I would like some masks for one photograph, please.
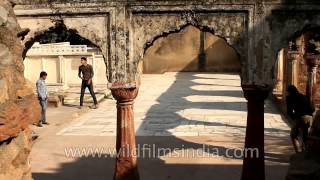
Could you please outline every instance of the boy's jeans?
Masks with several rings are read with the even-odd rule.
[[[40,123],[45,123],[46,121],[46,110],[48,105],[48,101],[47,99],[45,100],[39,99],[40,104],[41,108],[41,116],[39,124]]]

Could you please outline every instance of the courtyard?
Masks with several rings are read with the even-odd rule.
[[[241,89],[239,75],[224,73],[177,73],[171,72],[162,74],[146,74],[142,75],[139,93],[134,105],[135,116],[134,124],[137,137],[138,166],[141,179],[168,180],[179,180],[206,179],[211,178],[236,180],[241,176],[242,166],[242,160],[241,151],[244,147],[247,105]],[[112,99],[106,99],[99,105],[99,109],[78,109],[74,107],[62,107],[48,110],[48,120],[51,124],[43,128],[33,127],[40,136],[34,145],[31,155],[31,161],[33,176],[36,180],[65,179],[112,179],[114,171],[116,130],[116,101]],[[287,120],[283,117],[272,100],[268,99],[265,102],[265,138],[266,180],[283,180],[287,172],[289,159],[293,152],[289,138],[289,129]]]
[[[320,3],[316,0],[233,0],[165,1],[73,0],[69,1],[53,0],[0,0],[0,180],[67,180],[71,179],[156,180],[223,179],[238,180],[289,180],[320,179],[320,68]],[[293,140],[298,133],[290,133],[294,120],[304,128],[304,151],[293,150],[290,134]],[[94,87],[97,100],[88,94],[84,98],[85,108],[78,108],[80,96],[80,87],[86,85]],[[44,114],[47,102],[57,108],[49,107],[47,114],[50,125],[45,125]],[[91,99],[99,103],[99,108],[91,106]],[[308,121],[300,121],[305,116],[311,116]],[[288,87],[295,89],[295,93],[289,93]],[[33,125],[40,126],[40,118],[45,126],[41,128]],[[293,94],[300,96],[291,98]]]

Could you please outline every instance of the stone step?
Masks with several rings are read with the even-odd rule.
[[[80,101],[80,87],[73,87],[75,88],[70,88],[63,91],[55,92],[49,92],[49,106],[52,107],[59,107],[60,105],[71,106],[78,106]],[[112,99],[111,91],[109,89],[100,87],[102,88],[95,88],[95,92],[98,103],[99,102],[103,101],[105,98],[110,99]],[[93,104],[93,100],[87,88],[85,93],[84,100],[84,106]]]
[[[79,105],[80,99],[80,93],[69,93],[64,96],[64,98],[63,105],[68,106],[75,106]],[[105,98],[110,98],[111,94],[110,90],[106,90],[103,92],[96,92],[96,97],[98,102],[102,102]],[[93,104],[93,100],[90,94],[91,93],[86,92],[84,98],[84,105],[89,105]]]
[[[64,99],[64,103],[62,104],[66,105],[75,103],[79,103],[80,99],[79,97],[67,97]],[[90,94],[89,95],[85,95],[84,98],[84,103],[93,103],[93,100]],[[97,101],[99,101],[99,102],[103,100],[105,97],[105,95],[103,94],[96,94]]]

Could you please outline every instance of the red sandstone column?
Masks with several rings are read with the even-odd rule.
[[[251,157],[249,152],[247,157],[246,155],[243,160],[242,180],[265,180],[265,174],[264,151],[264,101],[267,97],[269,93],[269,89],[256,87],[257,86],[243,86],[244,95],[248,102],[247,103],[248,114],[247,119],[246,137],[245,140],[245,150],[244,152],[250,148],[258,151]]]
[[[308,88],[307,92],[309,99],[310,97],[310,102],[314,103],[314,97],[316,92],[315,91],[316,81],[317,67],[316,65],[311,67],[310,68],[310,69],[308,73],[308,81],[307,90]]]
[[[137,165],[136,149],[136,145],[134,125],[134,117],[133,106],[134,100],[138,93],[138,89],[133,87],[131,88],[111,88],[112,95],[117,101],[117,130],[116,147],[117,153],[114,180],[139,180],[139,175]]]
[[[306,90],[306,94],[310,101],[310,102],[314,103],[315,93],[316,95],[317,83],[317,73],[318,65],[317,61],[318,57],[317,55],[310,54],[306,54],[305,58],[307,62],[308,66],[308,80]]]
[[[297,51],[293,51],[289,50],[288,53],[288,58],[287,56],[288,62],[288,80],[287,78],[288,82],[288,85],[293,85],[297,86],[298,82],[297,84],[298,78],[297,65],[298,61],[297,60],[299,57],[299,52]],[[286,86],[285,89],[286,91]]]
[[[284,61],[283,76],[282,93],[282,103],[286,102],[286,93],[287,87],[289,84],[289,76],[288,78],[289,70],[289,59],[288,50],[286,49],[284,49],[284,59],[285,57]]]

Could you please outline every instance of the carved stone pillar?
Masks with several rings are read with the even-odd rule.
[[[200,47],[199,52],[200,50],[199,56],[198,69],[201,71],[206,71],[206,59],[205,44],[206,36],[205,38],[206,32],[200,31]]]
[[[280,50],[282,51],[279,51],[278,55],[278,59],[276,69],[277,67],[276,72],[277,72],[276,77],[277,75],[277,80],[275,88],[275,92],[278,93],[282,93],[283,89],[283,84],[284,76],[283,78],[284,72],[284,49]]]
[[[134,117],[133,106],[134,100],[138,93],[138,89],[135,87],[115,88],[111,87],[111,91],[113,96],[117,101],[117,128],[116,147],[117,153],[114,180],[139,180],[139,175],[137,166],[136,147],[135,133],[134,124]]]
[[[303,33],[301,40],[302,48],[301,47],[302,53],[304,55],[310,52],[311,48],[310,48],[311,32],[307,32]]]
[[[65,71],[67,71],[65,59],[63,55],[60,55],[58,56],[59,60],[59,70],[61,70],[57,73],[59,73],[58,78],[59,76],[59,82],[57,83],[61,83],[64,89],[67,89],[68,87],[67,76],[67,72]]]
[[[261,87],[253,86],[243,86],[244,95],[247,101],[247,111],[248,109],[247,122],[246,134],[245,143],[245,148],[244,152],[249,152],[251,151],[256,152],[251,154],[249,153],[243,158],[242,180],[265,180],[265,173],[264,150],[264,101],[267,97],[269,93],[269,89]]]
[[[290,77],[288,77],[289,71],[289,65],[288,61],[289,63],[288,56],[288,49],[283,49],[284,56],[282,57],[284,57],[283,70],[283,74],[282,91],[282,103],[286,102],[286,92],[289,82],[288,78]]]
[[[314,96],[315,92],[314,91],[316,84],[316,80],[317,68],[318,66],[315,65],[315,66],[310,67],[310,69],[308,73],[308,82],[307,91],[307,95],[310,99],[310,102],[314,102]]]
[[[288,62],[288,76],[287,81],[288,79],[288,85],[293,85],[297,86],[298,85],[297,80],[298,82],[297,66],[297,62],[299,61],[297,61],[299,54],[299,53],[295,51],[289,51],[288,54],[288,58],[287,56]]]

